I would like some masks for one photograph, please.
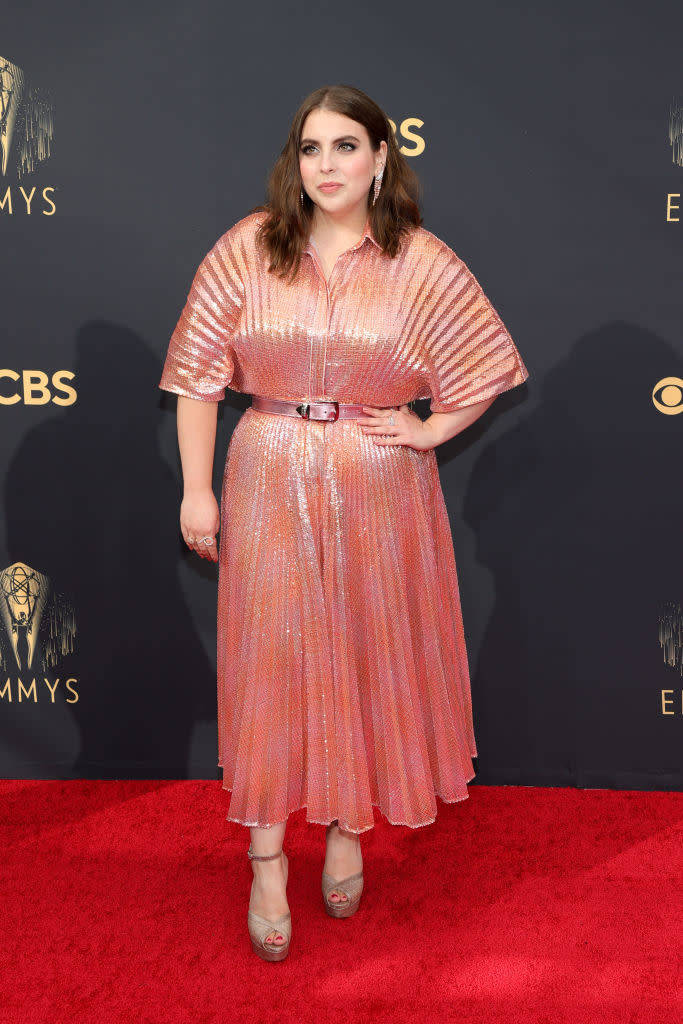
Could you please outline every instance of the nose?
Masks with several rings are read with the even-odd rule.
[[[333,149],[328,151],[323,150],[321,153],[320,163],[320,167],[322,171],[326,172],[334,169]]]

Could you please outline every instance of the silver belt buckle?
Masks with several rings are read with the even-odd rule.
[[[296,410],[302,418],[333,422],[337,420],[339,416],[339,403],[336,401],[323,401],[312,403],[302,403],[296,407]],[[333,405],[333,409],[334,415],[330,417],[326,416],[310,416],[310,404],[319,405]]]

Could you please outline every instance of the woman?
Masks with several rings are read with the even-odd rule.
[[[179,524],[186,543],[202,557],[218,562],[218,738],[224,788],[231,792],[228,819],[250,827],[253,872],[248,921],[253,949],[266,960],[282,960],[290,950],[291,918],[286,896],[288,862],[282,847],[288,814],[305,805],[308,821],[327,825],[322,887],[325,910],[335,917],[348,916],[358,908],[363,882],[360,834],[374,826],[373,804],[393,823],[421,827],[436,819],[436,795],[448,802],[466,799],[475,755],[469,678],[453,546],[434,449],[476,420],[500,393],[522,383],[529,375],[504,325],[468,268],[447,245],[423,227],[417,203],[419,184],[399,150],[386,115],[368,96],[351,86],[319,88],[302,103],[269,181],[269,199],[219,237],[196,271],[186,304],[170,341],[160,387],[178,394],[177,426],[184,484]],[[226,387],[253,395],[229,442],[219,509],[211,487],[217,408]],[[416,398],[431,398],[431,415],[423,421],[410,407]]]

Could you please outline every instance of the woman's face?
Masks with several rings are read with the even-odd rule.
[[[310,112],[304,121],[299,149],[299,166],[304,189],[314,203],[324,211],[336,215],[345,215],[360,205],[367,211],[367,197],[373,178],[385,164],[387,145],[383,140],[380,144],[380,149],[376,154],[371,148],[368,133],[363,125],[342,114],[326,110],[317,109]],[[338,188],[328,191],[321,190],[320,186],[332,182],[340,184]]]

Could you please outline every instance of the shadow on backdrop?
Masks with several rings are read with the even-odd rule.
[[[683,513],[683,490],[680,485],[681,416],[661,414],[651,400],[652,389],[664,376],[683,374],[680,357],[662,338],[633,325],[616,320],[582,337],[537,388],[538,406],[507,433],[483,448],[472,473],[463,509],[477,539],[477,559],[494,575],[495,603],[472,680],[478,750],[478,782],[496,784],[558,785],[594,788],[681,788],[680,729],[671,730],[660,714],[660,687],[669,679],[658,640],[658,618],[661,602],[681,598],[683,589],[680,536]]]
[[[42,700],[21,723],[14,715],[13,728],[27,728],[24,739],[4,737],[16,753],[39,769],[41,735],[46,749],[59,750],[58,738],[52,734],[66,714],[73,717],[80,734],[80,752],[72,764],[47,765],[31,777],[142,778],[185,778],[188,770],[188,753],[195,724],[205,718],[212,744],[200,754],[198,777],[217,777],[215,724],[216,706],[216,673],[201,644],[178,579],[178,556],[192,560],[192,571],[215,586],[216,568],[187,553],[179,532],[178,515],[182,487],[162,456],[157,435],[163,414],[158,386],[161,364],[140,336],[123,326],[102,320],[85,323],[77,333],[75,379],[78,401],[27,434],[9,466],[6,491],[9,560],[22,560],[49,576],[55,587],[72,598],[77,628],[74,653],[54,669],[52,676],[77,677],[78,702],[68,704],[61,693],[61,710]]]

